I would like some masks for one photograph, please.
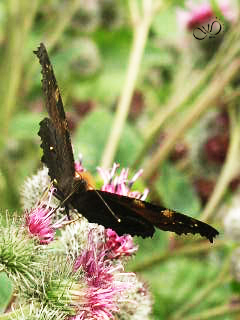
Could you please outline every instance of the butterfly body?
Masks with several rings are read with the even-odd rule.
[[[42,162],[49,168],[49,175],[54,184],[57,189],[57,197],[63,201],[65,206],[74,208],[90,222],[101,224],[106,228],[110,228],[116,231],[119,235],[126,234],[137,235],[145,238],[153,235],[155,231],[155,227],[165,231],[172,231],[178,234],[197,233],[213,242],[213,238],[218,234],[217,230],[205,223],[180,213],[137,199],[94,189],[91,179],[83,172],[76,172],[70,136],[61,96],[45,46],[41,43],[39,48],[34,52],[39,59],[42,69],[42,84],[46,107],[50,118],[44,118],[40,123],[39,135],[42,141],[41,146],[43,153]]]

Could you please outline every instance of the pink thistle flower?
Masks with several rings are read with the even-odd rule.
[[[74,166],[75,164],[75,171],[77,172],[81,172],[85,171],[85,170],[82,164],[82,156],[80,153],[78,157],[79,160],[75,162]]]
[[[105,245],[108,253],[108,257],[111,259],[115,259],[124,256],[129,256],[136,252],[138,248],[138,246],[134,245],[132,237],[129,235],[118,236],[116,232],[114,230],[110,229],[106,229],[106,241]]]
[[[138,191],[131,191],[131,189],[134,183],[141,175],[143,171],[142,169],[137,172],[131,180],[128,180],[128,177],[129,169],[122,169],[119,176],[116,175],[116,171],[119,166],[118,164],[114,163],[113,168],[110,170],[105,169],[101,168],[97,168],[104,182],[103,186],[102,186],[101,190],[126,196],[131,197],[137,198],[143,200],[145,200],[148,194],[148,189],[145,189],[143,193],[141,193]]]
[[[141,169],[135,174],[131,180],[128,180],[129,169],[122,169],[119,176],[116,175],[116,172],[119,166],[118,164],[114,163],[112,170],[106,170],[102,168],[98,168],[99,173],[103,179],[104,183],[101,190],[125,196],[137,198],[141,200],[145,200],[148,194],[149,190],[145,189],[143,193],[136,191],[130,191],[134,183],[142,174],[143,170]],[[132,237],[130,235],[126,235],[119,237],[116,232],[110,229],[106,229],[106,249],[110,258],[113,259],[118,258],[124,256],[129,256],[137,251],[137,246],[134,246]]]
[[[81,163],[79,162],[75,162],[75,171],[79,172],[83,172],[84,170],[84,169]]]
[[[127,290],[133,286],[129,280],[129,276],[135,278],[135,274],[123,273],[123,268],[120,263],[113,265],[111,260],[106,257],[106,250],[100,250],[96,243],[93,240],[93,234],[94,230],[91,230],[89,234],[89,241],[88,245],[90,247],[84,251],[76,260],[74,267],[75,272],[79,269],[84,272],[84,280],[85,284],[79,292],[75,290],[74,304],[78,314],[70,320],[93,319],[114,319],[114,313],[119,312],[118,302],[123,301],[125,296],[127,296]],[[127,281],[122,280],[127,276]]]
[[[69,318],[72,320],[105,320],[114,319],[114,313],[119,312],[119,309],[115,301],[113,291],[111,287],[103,289],[102,288],[94,287],[87,288],[79,287],[79,291],[75,289],[73,305],[75,305],[77,311],[77,315]]]
[[[86,279],[88,284],[96,286],[104,287],[104,283],[108,283],[112,281],[113,277],[112,273],[117,269],[115,267],[111,269],[111,262],[106,255],[106,251],[104,247],[97,244],[93,239],[93,235],[95,231],[93,228],[89,233],[88,240],[88,249],[84,250],[82,254],[76,259],[74,266],[74,270],[75,272],[81,267],[85,274]]]
[[[44,199],[34,208],[30,210],[31,211],[26,210],[26,226],[30,235],[38,238],[41,244],[48,244],[53,240],[55,233],[55,229],[62,227],[62,222],[67,217],[64,217],[54,224],[52,222],[52,214],[54,213],[55,209],[50,206],[51,201],[54,190],[54,188],[52,188],[49,193],[49,199],[46,205]]]
[[[82,164],[82,158],[83,158],[81,153],[79,153],[78,157],[78,161],[75,161],[74,165],[76,173],[77,172],[82,172],[86,171]]]
[[[177,18],[181,26],[190,30],[194,29],[196,27],[201,24],[208,22],[210,19],[215,17],[215,15],[212,8],[210,3],[206,1],[202,3],[196,3],[192,1],[187,1],[186,4],[186,10],[178,9],[177,12]],[[226,1],[219,1],[219,9],[220,9],[223,16],[224,16],[227,21],[231,22],[235,22],[237,17],[236,16],[236,12],[234,12],[234,9],[230,7],[229,1],[224,0]]]

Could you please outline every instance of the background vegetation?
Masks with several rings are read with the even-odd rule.
[[[67,112],[76,158],[81,151],[84,166],[95,176],[97,166],[110,167],[114,161],[130,168],[132,175],[139,167],[144,169],[142,184],[150,189],[150,199],[161,204],[211,223],[221,232],[213,245],[197,237],[189,236],[177,237],[169,233],[157,232],[153,239],[137,239],[140,247],[135,259],[129,265],[129,269],[141,273],[153,295],[153,319],[235,319],[240,315],[239,283],[240,257],[237,250],[240,237],[240,195],[238,189],[240,178],[239,156],[240,128],[239,100],[240,40],[240,25],[238,19],[230,21],[223,16],[215,0],[211,2],[216,14],[224,26],[224,34],[214,39],[196,40],[193,35],[177,18],[177,9],[184,6],[184,1],[154,1],[72,0],[67,1],[11,0],[0,2],[0,192],[0,211],[18,212],[22,214],[19,191],[25,179],[41,167],[40,139],[38,135],[39,123],[46,113],[42,97],[40,67],[33,51],[43,41],[49,52]],[[0,309],[4,312],[11,299],[12,292],[11,285],[2,272],[0,280]],[[238,3],[231,3],[237,18]]]

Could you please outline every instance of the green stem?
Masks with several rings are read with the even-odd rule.
[[[159,263],[167,260],[168,259],[179,256],[195,255],[199,253],[200,252],[207,252],[211,247],[211,250],[216,249],[225,245],[225,241],[221,240],[217,240],[219,241],[215,241],[214,246],[212,246],[207,242],[195,243],[190,245],[186,245],[180,248],[177,248],[171,251],[164,252],[163,254],[159,254],[151,256],[151,258],[146,259],[136,264],[132,267],[131,266],[131,271],[136,272],[140,272],[153,267],[155,265],[159,264]]]
[[[229,111],[231,124],[230,137],[230,143],[227,154],[226,160],[223,166],[215,187],[213,192],[209,200],[206,205],[204,210],[201,216],[201,219],[206,221],[210,219],[219,203],[225,193],[229,183],[237,172],[238,167],[237,167],[239,159],[240,132],[239,117],[236,117],[236,112],[230,108]]]
[[[128,1],[129,9],[130,16],[133,27],[134,28],[139,23],[140,15],[138,4],[136,0],[131,0],[133,1]]]
[[[8,36],[5,54],[1,68],[2,74],[3,75],[0,86],[1,88],[1,107],[4,108],[4,112],[2,112],[0,128],[1,143],[6,140],[8,132],[8,127],[10,119],[14,111],[16,104],[17,95],[21,78],[23,62],[25,43],[33,21],[38,5],[38,0],[31,0],[33,1],[24,0],[20,2],[16,0],[9,0],[8,5],[8,18],[6,26],[8,32]]]
[[[107,168],[111,166],[113,161],[116,150],[120,139],[128,113],[133,93],[136,83],[144,50],[146,43],[150,26],[153,18],[153,1],[148,0],[147,10],[144,11],[142,19],[137,21],[139,23],[135,25],[132,48],[130,54],[126,77],[123,88],[121,96],[118,104],[116,113],[115,118],[113,122],[112,129],[107,142],[103,155],[101,163],[101,167]]]
[[[57,23],[56,24],[52,29],[50,32],[48,29],[47,35],[43,38],[45,38],[44,41],[46,44],[49,53],[53,49],[59,39],[66,28],[69,24],[72,18],[80,6],[81,5],[81,1],[77,0],[72,0],[74,1],[69,1],[66,9],[61,11],[60,15],[56,18]],[[35,63],[31,64],[26,74],[24,87],[29,87],[32,78],[38,65],[38,64],[35,60]]]
[[[186,320],[207,320],[211,318],[217,319],[215,318],[221,316],[221,319],[226,319],[222,317],[225,315],[227,315],[228,316],[232,314],[236,313],[240,314],[240,305],[238,304],[236,305],[228,303],[227,304],[219,306],[215,308],[210,309],[198,314],[183,318]]]
[[[171,319],[183,319],[185,315],[188,311],[192,310],[197,306],[203,301],[208,298],[208,297],[214,289],[226,282],[226,280],[228,281],[231,279],[225,279],[228,278],[227,274],[229,270],[229,259],[226,259],[222,267],[222,269],[218,276],[211,282],[202,291],[198,292],[197,293],[192,299],[193,300],[189,302],[189,301],[172,316]]]
[[[139,152],[133,165],[132,164],[132,169],[135,170],[137,169],[145,155],[146,155],[147,151],[151,146],[161,130],[163,125],[170,117],[174,117],[175,114],[184,106],[186,102],[189,98],[193,91],[193,88],[188,89],[188,90],[184,92],[184,96],[179,99],[175,99],[176,94],[169,102],[166,106],[162,107],[160,112],[156,114],[146,130],[147,134],[145,142],[142,148]]]
[[[221,46],[220,50],[218,50],[215,56],[208,65],[206,69],[202,73],[196,83],[190,84],[187,91],[181,87],[180,91],[184,91],[184,95],[179,99],[179,94],[174,94],[174,96],[169,102],[166,107],[161,109],[154,117],[154,119],[150,123],[145,131],[147,133],[145,143],[141,150],[139,152],[133,165],[134,170],[138,167],[150,146],[158,135],[163,125],[169,118],[174,116],[180,109],[189,104],[192,103],[202,89],[209,83],[211,78],[224,67],[231,63],[234,57],[239,51],[239,36],[240,22],[239,25],[234,28],[229,33]],[[177,99],[173,99],[176,97],[177,95]]]
[[[163,144],[158,149],[151,159],[147,161],[145,166],[143,175],[143,179],[149,180],[157,170],[158,168],[166,158],[168,154],[175,144],[184,133],[188,129],[201,117],[203,113],[207,111],[210,106],[215,103],[216,99],[221,95],[224,90],[225,86],[230,82],[239,71],[240,61],[235,59],[227,69],[214,80],[212,82],[204,93],[201,95],[196,103],[190,111],[188,115],[181,121],[179,125],[176,125],[175,130],[168,137]],[[221,79],[221,82],[218,80]]]
[[[72,18],[76,12],[79,8],[81,3],[82,2],[78,0],[74,0],[69,2],[68,7],[64,9],[66,10],[61,11],[61,15],[56,19],[57,23],[53,29],[46,38],[46,43],[48,47],[48,50],[51,50],[56,44],[63,32],[69,24]]]
[[[240,48],[239,44],[240,38],[240,19],[238,23],[239,24],[232,26],[232,30],[226,40],[223,44],[221,48],[220,53],[217,57],[218,60],[221,61],[221,67],[222,69],[227,68],[228,64],[236,57],[239,57],[239,52]]]

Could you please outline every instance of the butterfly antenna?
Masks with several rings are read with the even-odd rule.
[[[63,224],[64,225],[68,225],[73,223],[77,221],[82,217],[80,216],[76,217],[78,218],[68,221],[64,221]]]
[[[63,200],[62,200],[58,206],[52,211],[51,215],[53,215],[59,208],[63,207],[63,206],[70,197],[76,192],[77,188],[75,188],[77,187],[73,188],[72,192]],[[52,182],[49,188],[48,188],[46,192],[48,192],[51,186],[52,186]],[[69,218],[69,214],[67,211],[67,215]],[[58,197],[57,198],[60,200]]]
[[[108,209],[110,212],[116,219],[120,224],[121,220],[114,212],[103,198],[99,192],[97,190],[93,189],[91,190],[95,191],[98,196],[102,201]],[[61,204],[61,205],[67,201],[78,189],[78,185],[77,182],[74,186],[72,191],[67,197]]]
[[[103,198],[99,192],[97,190],[93,189],[93,191],[95,191],[98,196],[102,201],[108,209],[110,212],[116,219],[120,224],[121,220],[114,212]],[[78,184],[76,184],[73,188],[70,194],[56,207],[52,213],[52,214],[66,203],[66,202],[78,189]],[[74,219],[73,221],[75,221]]]
[[[108,209],[111,213],[116,219],[120,224],[121,220],[114,212],[103,198],[99,192],[97,190],[93,189],[93,191],[97,192],[96,193],[103,202]]]
[[[49,185],[50,186],[45,187],[41,196],[40,200],[37,200],[36,205],[40,203],[42,201],[47,198],[49,191],[53,185],[52,181]]]
[[[64,207],[63,206],[66,202],[78,189],[78,184],[75,184],[73,187],[72,191],[71,191],[67,197],[63,200],[61,202],[54,210],[52,213],[56,212],[56,209],[57,211],[60,207]],[[67,211],[67,215],[69,218],[69,215]]]

